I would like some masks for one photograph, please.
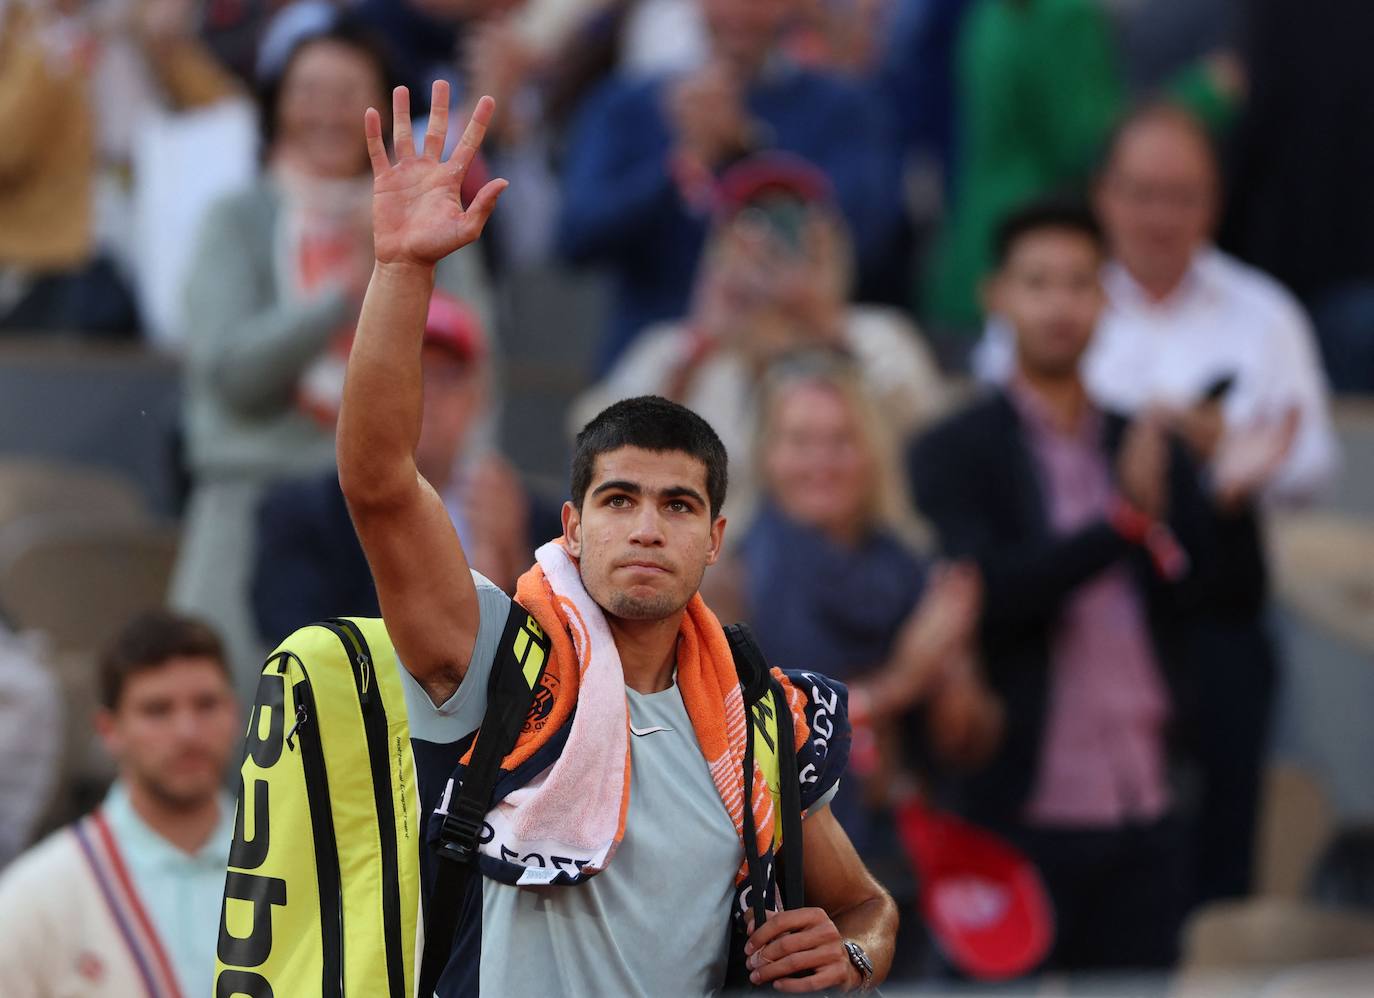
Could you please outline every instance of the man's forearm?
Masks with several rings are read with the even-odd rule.
[[[399,493],[417,487],[414,453],[420,433],[423,400],[421,354],[424,326],[434,282],[434,269],[413,264],[376,264],[361,312],[350,356],[338,429],[337,450],[340,481],[350,505],[384,503]]]
[[[886,978],[892,963],[899,916],[895,902],[885,890],[873,897],[848,909],[831,914],[831,919],[843,938],[855,941],[862,947],[874,967],[873,983],[879,983]]]

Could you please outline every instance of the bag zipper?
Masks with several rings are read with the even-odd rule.
[[[297,704],[296,722],[292,729],[300,748],[315,853],[321,924],[322,966],[321,998],[342,998],[344,993],[343,974],[343,955],[344,935],[341,884],[337,843],[328,787],[327,772],[317,724],[310,723],[316,714],[314,697],[309,678],[302,667],[300,681],[293,686],[293,695]],[[284,660],[280,671],[286,671]]]
[[[350,660],[361,707],[376,807],[382,867],[382,911],[389,998],[406,998],[401,931],[401,912],[394,802],[390,765],[388,724],[383,701],[374,693],[376,684],[372,659],[364,634],[351,620],[338,618],[323,622],[341,641]]]

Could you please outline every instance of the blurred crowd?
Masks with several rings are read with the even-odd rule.
[[[1262,778],[1280,686],[1263,527],[1276,508],[1312,503],[1340,472],[1330,393],[1374,391],[1374,71],[1366,53],[1374,8],[1330,0],[0,0],[0,338],[131,341],[176,359],[183,393],[179,459],[189,484],[166,612],[138,620],[104,657],[98,725],[119,777],[95,816],[73,826],[87,856],[119,825],[159,969],[191,993],[208,984],[214,934],[220,884],[205,872],[234,816],[211,777],[231,754],[217,717],[252,696],[262,655],[295,628],[325,617],[380,612],[334,471],[334,431],[352,333],[371,270],[371,176],[361,117],[404,84],[422,116],[433,79],[450,81],[458,119],[487,93],[498,108],[469,192],[496,175],[512,181],[480,244],[443,262],[426,325],[420,470],[444,500],[474,568],[510,592],[537,544],[558,532],[562,494],[502,452],[511,296],[550,269],[604,289],[605,309],[537,332],[550,346],[593,324],[564,418],[539,432],[566,439],[611,401],[652,393],[680,400],[712,422],[730,452],[729,552],[703,586],[720,618],[748,620],[774,664],[822,671],[849,683],[854,760],[833,806],[861,853],[905,907],[899,973],[909,980],[968,973],[920,915],[920,869],[901,820],[912,800],[958,815],[1012,843],[1037,869],[1057,913],[1047,968],[1172,968],[1189,911],[1251,892]],[[38,982],[116,980],[121,972],[56,913],[32,907],[33,885],[79,866],[65,838],[22,858],[0,884],[0,992],[17,995],[69,993]],[[57,749],[42,740],[63,706],[28,645],[6,636],[0,654],[15,765],[0,798],[0,864],[14,858],[42,826]],[[26,945],[48,917],[58,950]]]

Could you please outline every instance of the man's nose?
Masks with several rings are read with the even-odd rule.
[[[658,511],[655,507],[645,504],[637,513],[629,540],[633,543],[648,546],[658,546],[664,544],[665,540],[660,517]]]

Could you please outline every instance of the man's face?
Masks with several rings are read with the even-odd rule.
[[[796,0],[701,0],[702,12],[716,55],[732,64],[755,68],[762,64],[775,45],[789,19],[795,11]]]
[[[718,559],[725,525],[724,517],[711,518],[704,462],[679,451],[657,452],[626,446],[599,456],[580,511],[571,503],[565,504],[563,515],[567,551],[580,560],[581,577],[589,594],[609,615],[626,620],[660,620],[682,611],[699,587],[706,568]]]
[[[1187,123],[1167,117],[1145,119],[1126,130],[1120,138],[1097,191],[1097,205],[1113,254],[1140,283],[1168,288],[1182,278],[1199,248],[1210,239],[1216,216],[1218,198],[1216,168],[1211,152],[1199,134]]]
[[[134,674],[127,680],[114,710],[102,710],[97,716],[97,728],[120,767],[121,775],[127,783],[138,784],[165,805],[181,808],[198,806],[217,793],[235,744],[240,735],[236,705],[227,677],[213,660],[201,657],[182,657]]]
[[[1086,235],[1071,229],[1049,228],[1026,233],[1016,240],[1003,267],[989,285],[989,307],[1006,320],[1015,331],[1019,360],[1029,373],[1058,377],[1073,373],[1092,336],[1104,302],[1100,281],[1101,255],[1096,243]]]
[[[423,364],[423,417],[415,457],[418,470],[435,488],[442,488],[447,481],[476,421],[482,413],[485,402],[485,382],[480,363],[462,360],[444,347],[425,345]]]

